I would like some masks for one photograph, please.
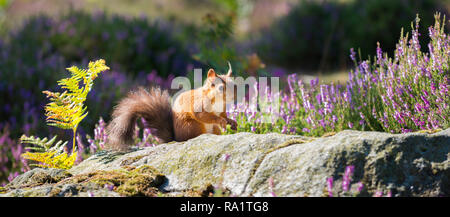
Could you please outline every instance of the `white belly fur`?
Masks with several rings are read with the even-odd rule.
[[[215,124],[203,124],[205,125],[205,129],[206,133],[211,133],[212,134],[213,133],[213,129]]]

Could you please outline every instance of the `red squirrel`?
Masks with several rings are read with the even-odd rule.
[[[162,143],[173,141],[185,141],[205,133],[211,133],[219,136],[228,123],[234,131],[237,126],[236,121],[228,118],[226,112],[226,103],[234,103],[235,93],[235,85],[231,78],[231,65],[226,75],[217,75],[213,69],[209,69],[206,80],[203,86],[192,90],[181,93],[175,100],[172,107],[170,103],[170,98],[167,90],[163,91],[159,88],[152,88],[148,91],[140,86],[137,91],[132,91],[123,99],[119,103],[114,109],[112,115],[112,119],[106,128],[108,137],[106,143],[107,148],[115,150],[127,150],[132,143],[136,120],[141,117],[144,118],[149,128],[157,129],[152,134]]]

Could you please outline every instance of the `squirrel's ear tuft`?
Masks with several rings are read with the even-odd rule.
[[[226,75],[228,77],[230,77],[232,73],[232,68],[230,62],[228,61],[229,70],[228,71]]]
[[[207,76],[208,78],[212,78],[216,77],[216,74],[214,70],[213,69],[209,69]]]

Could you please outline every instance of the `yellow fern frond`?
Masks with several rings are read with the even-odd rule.
[[[39,164],[31,164],[40,167],[52,168],[67,169],[72,167],[76,159],[77,155],[75,151],[69,156],[64,152],[64,148],[67,144],[67,142],[63,142],[60,140],[54,144],[56,140],[57,136],[55,136],[49,140],[46,137],[42,139],[36,137],[23,135],[20,139],[21,143],[33,144],[37,146],[27,147],[25,148],[29,150],[38,151],[36,152],[27,152],[22,155],[23,158],[41,163]]]
[[[25,147],[25,149],[40,152],[46,152],[55,150],[59,152],[63,152],[63,147],[67,145],[68,142],[64,142],[60,140],[54,144],[56,140],[57,136],[55,136],[49,140],[46,137],[42,139],[32,136],[29,137],[25,135],[21,135],[20,142],[23,144],[32,144],[36,146],[29,146]]]
[[[34,147],[27,147],[29,150],[38,151],[33,153],[29,152],[22,154],[22,158],[38,162],[37,166],[41,167],[67,169],[71,168],[77,158],[76,145],[76,133],[78,125],[88,115],[87,109],[84,105],[87,95],[90,91],[93,85],[93,80],[102,72],[110,68],[105,65],[105,61],[101,59],[94,62],[90,62],[87,69],[83,69],[73,66],[66,69],[71,73],[71,77],[62,79],[57,82],[65,91],[63,93],[47,91],[42,91],[50,101],[45,107],[46,120],[48,125],[66,129],[73,129],[73,147],[70,155],[63,151],[63,147],[65,147],[67,142],[58,141],[55,146],[52,146],[56,139],[56,136],[49,141],[47,138],[41,139],[33,137],[28,137],[24,135],[20,138],[22,143],[28,143],[38,145]]]
[[[43,91],[43,93],[47,95],[51,102],[46,105],[45,109],[48,123],[53,126],[59,127],[65,129],[76,129],[81,120],[87,115],[86,108],[83,104],[85,102],[86,98],[92,87],[94,79],[102,72],[109,69],[104,60],[97,60],[97,61],[89,63],[88,69],[80,69],[75,66],[66,69],[71,73],[72,77],[59,80],[58,83],[62,89],[68,90],[63,93],[55,93],[48,91]],[[82,86],[79,85],[82,80]]]
[[[74,164],[77,157],[77,152],[74,152],[70,155],[66,155],[68,154],[64,152],[58,155],[56,150],[54,151],[45,152],[39,153],[31,153],[29,152],[22,154],[22,157],[26,159],[38,162],[40,164],[31,164],[33,165],[45,168],[70,169],[73,165]]]

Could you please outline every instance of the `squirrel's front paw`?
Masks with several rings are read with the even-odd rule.
[[[231,125],[231,129],[233,130],[237,130],[237,122],[231,119],[227,119],[227,124],[230,124]]]
[[[219,125],[220,123],[220,126],[224,129],[226,129],[226,127],[228,123],[229,122],[225,119],[221,119]]]

